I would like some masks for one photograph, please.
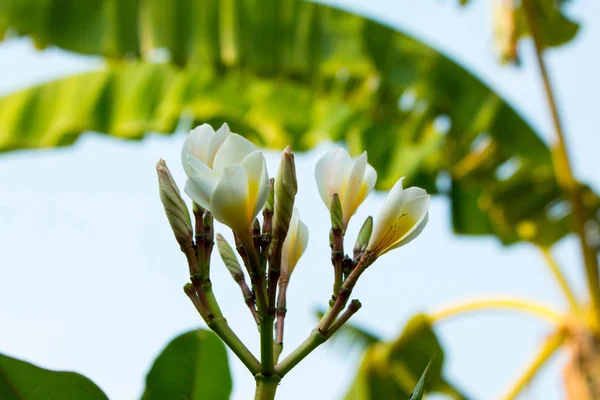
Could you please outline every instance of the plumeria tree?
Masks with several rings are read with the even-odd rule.
[[[0,151],[71,145],[84,131],[99,131],[118,138],[139,139],[149,132],[172,133],[181,121],[198,125],[187,138],[181,154],[193,219],[164,161],[157,164],[162,199],[170,224],[188,264],[190,281],[183,289],[213,334],[203,329],[186,333],[172,341],[156,360],[147,377],[144,400],[164,399],[178,392],[189,398],[227,398],[232,388],[224,342],[257,379],[257,398],[272,398],[280,379],[325,340],[345,333],[361,339],[367,349],[347,397],[351,399],[407,398],[434,353],[426,383],[418,381],[416,396],[424,389],[464,398],[443,376],[443,351],[433,327],[468,311],[500,308],[523,312],[551,321],[553,328],[524,373],[507,389],[506,399],[514,399],[558,349],[567,348],[570,355],[565,376],[571,399],[595,399],[598,383],[598,340],[600,329],[600,290],[598,252],[600,197],[575,176],[544,55],[545,51],[572,41],[580,27],[564,13],[565,0],[499,0],[494,3],[494,30],[499,58],[503,63],[519,63],[519,41],[526,37],[533,39],[535,57],[552,117],[555,140],[547,145],[536,130],[495,91],[455,61],[404,32],[329,6],[297,0],[265,1],[259,7],[242,0],[171,1],[53,0],[6,0],[0,2],[0,38],[28,35],[37,47],[57,46],[68,51],[104,57],[106,62],[99,70],[50,82],[0,98]],[[413,317],[398,338],[389,342],[347,322],[361,305],[350,297],[360,275],[387,252],[412,241],[426,225],[429,193],[446,197],[450,202],[453,228],[457,234],[492,235],[504,244],[525,243],[538,249],[569,306],[566,314],[528,300],[502,297],[463,302]],[[348,151],[337,147],[315,165],[316,185],[331,215],[330,240],[333,275],[332,295],[306,341],[293,351],[283,350],[288,283],[308,240],[308,229],[294,208],[297,189],[292,150],[284,150],[280,169],[271,180],[258,147],[305,151],[323,140],[344,142]],[[49,372],[0,354],[0,393],[34,400],[36,393],[48,393],[48,398],[106,398],[94,384],[77,374]],[[260,332],[260,356],[254,356],[230,328],[219,307],[209,274],[214,241]],[[552,246],[570,233],[577,237],[587,284],[586,293],[574,293],[552,253]],[[378,215],[365,220],[350,254],[345,249],[345,232],[358,206],[374,188],[390,191]],[[232,229],[236,242],[233,246],[214,232],[213,218]],[[226,120],[238,134],[225,125],[212,130]]]
[[[385,253],[408,243],[419,235],[427,221],[430,196],[423,189],[415,187],[403,189],[402,179],[398,180],[388,195],[374,223],[372,217],[367,218],[359,234],[351,257],[344,253],[344,236],[351,217],[375,186],[377,173],[367,161],[366,151],[353,160],[344,148],[336,148],[327,153],[316,164],[315,175],[320,194],[331,215],[330,245],[334,276],[333,290],[328,309],[306,340],[281,360],[286,312],[286,290],[292,273],[308,242],[308,228],[299,218],[299,213],[294,204],[298,188],[293,154],[289,146],[284,150],[276,178],[269,179],[263,154],[249,141],[233,132],[226,123],[215,132],[209,124],[203,124],[190,132],[182,148],[182,163],[187,176],[185,191],[193,201],[194,227],[185,202],[164,160],[157,164],[161,199],[169,222],[182,251],[186,257],[191,280],[183,289],[208,327],[214,331],[241,361],[256,379],[256,399],[273,399],[281,379],[314,350],[337,332],[362,307],[357,298],[349,302],[353,289],[361,275]],[[214,243],[213,218],[232,229],[236,242],[236,248],[250,280],[250,288],[233,249],[221,235],[217,237],[219,251],[232,277],[239,285],[245,302],[253,316],[260,334],[260,360],[255,357],[229,326],[219,307],[210,277],[211,256]],[[262,210],[262,225],[257,218]]]

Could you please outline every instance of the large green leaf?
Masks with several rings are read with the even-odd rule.
[[[0,3],[0,23],[32,35],[40,45],[52,43],[75,51],[121,58],[129,56],[147,57],[163,48],[182,69],[167,64],[111,63],[107,69],[43,85],[0,99],[0,151],[71,144],[84,131],[93,130],[124,138],[141,138],[148,131],[171,133],[183,111],[197,122],[230,123],[234,129],[267,147],[280,148],[290,143],[296,151],[308,149],[323,140],[345,141],[354,155],[366,149],[379,176],[378,189],[389,189],[400,176],[407,176],[406,184],[424,187],[430,192],[447,194],[452,200],[454,231],[465,234],[496,234],[506,245],[523,239],[549,245],[569,232],[570,212],[555,214],[552,207],[565,201],[555,181],[549,148],[517,112],[471,73],[438,52],[400,32],[364,18],[322,5],[296,0],[271,0],[257,3],[247,0],[169,1],[45,0],[42,6],[34,0],[6,0]]]
[[[0,399],[7,400],[108,400],[107,396],[93,382],[81,375],[73,372],[53,371],[40,368],[29,363],[0,354]]]
[[[354,381],[345,398],[347,400],[404,399],[408,399],[417,385],[422,374],[427,368],[427,377],[422,388],[429,392],[443,393],[454,399],[464,399],[466,398],[443,377],[442,368],[444,361],[444,352],[432,328],[427,316],[420,314],[412,318],[407,324],[401,335],[393,342],[375,344],[366,351]]]
[[[226,350],[222,342],[216,335],[209,331],[200,329],[188,332],[179,336],[169,343],[156,359],[146,378],[146,387],[142,400],[163,400],[176,399],[199,400],[215,400],[228,399],[232,389],[232,383]]]

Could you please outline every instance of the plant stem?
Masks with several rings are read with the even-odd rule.
[[[215,332],[236,355],[249,370],[254,375],[260,372],[260,364],[256,358],[231,329],[225,319],[221,317],[215,317],[206,307],[201,301],[193,285],[189,284],[184,287],[184,290],[209,328]]]
[[[275,360],[274,353],[274,343],[273,336],[274,316],[267,313],[263,314],[259,313],[260,325],[259,323],[260,336],[260,340],[262,373],[266,376],[270,376],[274,374],[275,370],[274,369]]]
[[[276,375],[282,378],[294,367],[320,345],[326,341],[329,338],[317,328],[311,332],[309,337],[299,346],[275,367],[275,371]]]
[[[369,252],[365,252],[360,261],[344,281],[340,288],[336,299],[334,303],[324,315],[318,327],[322,332],[326,332],[333,323],[339,314],[344,308],[359,278],[362,274],[375,259],[375,256]]]
[[[255,376],[256,381],[256,385],[255,400],[273,400],[281,378],[277,376],[266,376],[259,374]]]
[[[565,338],[564,328],[559,330],[546,339],[538,352],[526,368],[524,372],[509,389],[501,399],[506,400],[515,400],[518,395],[533,379],[539,371],[556,351],[561,347]]]
[[[280,278],[278,285],[277,307],[276,310],[277,321],[275,325],[276,330],[275,343],[275,360],[277,361],[283,348],[284,324],[285,316],[287,312],[286,298],[288,282],[289,278],[284,275],[283,274]]]
[[[343,234],[342,230],[336,229],[331,229],[332,241],[332,250],[331,255],[332,263],[334,267],[334,281],[332,299],[332,304],[337,299],[340,288],[342,284],[342,265],[344,257],[343,242]]]
[[[572,312],[577,313],[581,312],[579,304],[570,286],[560,268],[558,264],[552,255],[550,249],[546,247],[540,247],[540,250],[547,264],[550,269],[553,276],[557,282],[567,301]]]
[[[579,238],[580,245],[585,267],[587,282],[596,329],[599,329],[600,309],[600,284],[598,262],[595,250],[587,244],[585,229],[586,218],[584,206],[581,197],[579,183],[575,180],[570,163],[565,137],[552,88],[542,53],[543,42],[536,25],[532,0],[523,0],[522,5],[529,29],[534,42],[536,59],[543,82],[545,91],[555,130],[557,155],[552,159],[558,183],[564,191],[568,194],[571,201],[575,232]]]
[[[429,314],[431,321],[436,322],[468,312],[489,309],[509,309],[529,313],[538,316],[555,324],[560,324],[563,319],[560,313],[551,309],[544,305],[516,298],[491,298],[487,299],[481,299],[463,302]]]
[[[254,375],[260,371],[260,364],[256,358],[232,330],[224,318],[215,318],[206,322],[209,328],[217,334],[250,371]]]
[[[349,306],[331,326],[326,333],[327,338],[329,338],[334,334],[363,306],[357,299],[351,301]]]

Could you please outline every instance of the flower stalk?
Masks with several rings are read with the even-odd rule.
[[[556,139],[554,152],[553,163],[558,183],[561,188],[568,196],[572,206],[573,226],[579,240],[580,250],[583,257],[587,283],[594,320],[594,329],[600,332],[600,274],[596,250],[588,244],[585,230],[586,214],[581,195],[581,185],[576,180],[570,162],[567,145],[561,119],[543,55],[544,44],[536,22],[535,10],[532,0],[522,0],[522,6],[527,24],[534,43],[536,60],[543,84],[554,127]]]
[[[330,211],[331,219],[330,243],[334,277],[333,292],[330,309],[306,340],[281,361],[279,360],[283,347],[284,325],[287,312],[287,290],[292,273],[307,246],[309,229],[300,219],[294,204],[298,188],[294,157],[289,145],[283,152],[277,178],[269,180],[263,155],[246,139],[231,132],[225,123],[217,132],[205,124],[191,131],[182,149],[182,163],[187,176],[185,191],[193,200],[194,228],[191,222],[188,210],[165,163],[161,160],[157,166],[161,199],[175,237],[187,259],[191,283],[185,284],[184,291],[208,327],[218,335],[256,378],[255,400],[273,400],[282,377],[341,328],[362,306],[358,300],[348,301],[353,289],[362,273],[383,253],[407,243],[420,233],[425,225],[429,198],[422,189],[410,188],[403,192],[401,182],[395,186],[395,195],[388,201],[386,210],[375,226],[371,217],[366,220],[356,241],[353,260],[344,253],[344,235],[350,218],[375,185],[376,173],[372,166],[368,165],[366,152],[353,160],[344,149],[334,149],[319,160],[315,174],[320,193]],[[236,249],[245,268],[241,266],[233,249],[220,234],[216,238],[219,252],[231,276],[240,288],[245,302],[258,326],[260,337],[260,362],[248,349],[229,326],[218,304],[210,277],[210,261],[215,240],[214,219],[230,227],[234,234]],[[400,218],[389,210],[405,212]],[[247,285],[244,268],[250,279],[251,288]],[[262,226],[256,215],[262,210]],[[371,237],[374,230],[377,234],[374,244]]]

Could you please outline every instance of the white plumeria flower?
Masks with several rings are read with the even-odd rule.
[[[216,133],[209,124],[203,124],[190,132],[182,148],[182,163],[188,178],[184,190],[197,204],[210,211],[217,220],[227,225],[240,235],[244,235],[266,202],[269,188],[267,171],[264,156],[251,142],[239,135],[231,132],[225,123]]]
[[[316,162],[315,176],[319,192],[324,202],[329,209],[333,195],[337,193],[342,207],[343,217],[343,227],[347,227],[348,222],[359,206],[373,189],[377,178],[377,174],[375,170],[371,165],[367,163],[367,155],[366,151],[353,160],[345,149],[337,147],[328,152]]]
[[[286,238],[282,247],[282,254],[281,267],[283,276],[289,278],[300,258],[306,249],[308,241],[308,228],[299,218],[299,214],[296,208],[294,206],[289,228]]]
[[[390,191],[387,196],[377,218],[375,220],[373,230],[367,247],[367,251],[373,252],[377,257],[391,250],[407,244],[418,236],[427,224],[430,199],[430,197],[425,190],[417,187],[410,187],[403,190],[402,177],[394,186]]]

